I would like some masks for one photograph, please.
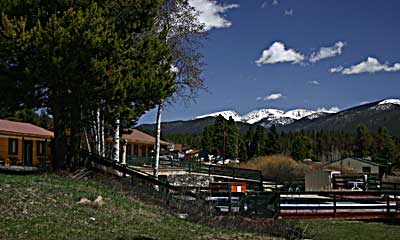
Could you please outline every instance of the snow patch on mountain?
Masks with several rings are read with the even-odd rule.
[[[303,109],[294,109],[296,110],[291,110],[286,112],[283,116],[289,118],[293,119],[298,120],[302,118],[312,114],[316,112],[315,111]]]
[[[378,103],[380,104],[377,105],[392,104],[400,105],[400,99],[387,99],[385,100],[384,100]]]
[[[284,111],[275,109],[259,109],[261,110],[257,110],[250,112],[242,117],[242,121],[251,124],[253,124],[260,121],[260,120],[265,119],[271,120],[274,119],[281,117],[284,113]]]
[[[198,119],[208,117],[216,117],[220,115],[222,115],[225,119],[229,120],[230,117],[232,117],[234,121],[242,121],[242,117],[239,114],[232,110],[225,110],[227,111],[222,111],[208,114],[195,117],[194,119]]]

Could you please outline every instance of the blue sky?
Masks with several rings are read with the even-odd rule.
[[[264,108],[275,108],[285,110],[304,108],[314,110],[320,108],[332,108],[345,109],[363,102],[369,102],[387,98],[400,98],[400,0],[353,0],[349,1],[327,0],[234,0],[225,1],[218,0],[190,0],[189,2],[201,12],[200,19],[205,24],[210,38],[205,42],[202,51],[206,65],[203,73],[209,92],[201,92],[195,103],[188,106],[178,103],[167,107],[163,114],[163,121],[182,120],[191,119],[196,116],[223,110],[234,110],[241,114],[245,114],[253,110]],[[148,112],[140,119],[140,123],[152,123],[155,119],[155,110]]]

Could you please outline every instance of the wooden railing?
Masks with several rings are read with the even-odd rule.
[[[81,160],[82,158],[81,165],[86,165],[90,162],[100,166],[112,168],[113,170],[117,171],[126,176],[131,176],[131,182],[133,183],[135,178],[145,182],[147,184],[164,188],[168,191],[172,191],[183,194],[192,196],[197,197],[198,196],[187,191],[183,192],[181,188],[172,185],[167,182],[162,181],[147,173],[130,167],[126,165],[91,153],[85,150],[81,150]]]
[[[210,165],[203,164],[195,162],[187,161],[181,161],[161,159],[160,160],[159,164],[163,166],[176,167],[185,169],[187,172],[192,173],[192,172],[205,174],[210,175],[216,175],[229,177],[233,179],[237,179],[262,183],[263,179],[261,172],[262,171],[256,170],[239,168],[222,166]],[[150,167],[154,165],[153,164],[154,159],[150,158],[136,157],[132,157],[127,159],[127,165],[140,166],[146,166]]]

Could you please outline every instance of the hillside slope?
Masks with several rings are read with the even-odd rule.
[[[202,134],[204,128],[215,123],[215,117],[205,117],[203,118],[185,121],[181,121],[163,122],[161,125],[161,130],[162,134],[168,135],[173,134]],[[143,124],[137,127],[147,132],[155,132],[155,124]],[[245,133],[251,125],[246,123],[236,122],[237,125],[242,133]]]
[[[306,131],[311,130],[326,130],[350,132],[355,130],[358,124],[363,123],[372,131],[376,131],[381,127],[385,127],[388,131],[390,133],[400,138],[400,105],[394,104],[382,104],[372,103],[348,109],[335,114],[331,114],[313,119],[303,118],[289,125],[278,128],[284,131],[299,131],[303,129]]]
[[[147,239],[271,239],[268,237],[225,230],[218,228],[213,228],[179,219],[159,207],[146,204],[109,186],[90,180],[73,180],[52,175],[48,176],[17,176],[0,174],[0,239],[93,239],[122,240]],[[82,198],[95,199],[100,194],[104,199],[104,206],[83,205],[76,203]]]

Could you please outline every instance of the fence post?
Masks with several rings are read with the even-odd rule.
[[[232,197],[231,186],[229,183],[229,203],[228,201],[229,207],[228,205],[229,209],[229,214],[232,214]]]
[[[387,215],[391,214],[390,213],[390,196],[391,195],[387,194],[387,200],[386,198],[387,202],[386,200],[387,204]]]
[[[336,216],[336,208],[337,202],[336,204],[337,198],[336,197],[336,193],[333,193],[334,197],[333,195],[333,214],[335,218]]]
[[[189,174],[191,174],[191,164],[187,165],[189,166]]]

